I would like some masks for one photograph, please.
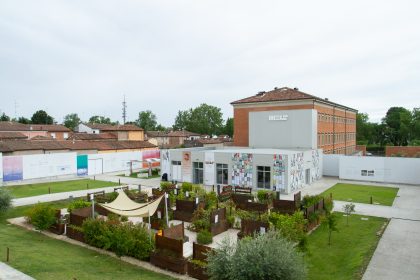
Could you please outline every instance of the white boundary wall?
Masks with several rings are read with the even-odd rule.
[[[77,153],[57,153],[55,154],[51,154],[29,155],[22,156],[23,160],[22,164],[23,168],[23,180],[34,179],[39,178],[54,177],[68,175],[77,175],[77,163],[76,159]]]
[[[2,184],[3,180],[3,162],[2,153],[0,153],[0,185]]]
[[[382,157],[358,156],[330,155],[324,155],[324,161],[323,176],[339,176],[340,179],[350,180],[365,181],[390,183],[413,184],[420,184],[420,158],[414,158]]]
[[[340,158],[344,155],[333,154],[323,154],[323,176],[331,176],[338,177],[339,175],[339,170],[340,162],[339,163]]]
[[[142,152],[120,152],[118,153],[90,154],[88,156],[88,175],[93,175],[112,172],[125,171],[130,171],[130,161],[134,160],[138,161],[142,161]],[[140,162],[133,162],[132,169],[140,169],[143,163]]]

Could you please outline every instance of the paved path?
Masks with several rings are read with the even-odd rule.
[[[13,268],[2,262],[0,262],[0,280],[33,280],[35,279]]]
[[[22,206],[35,204],[39,202],[48,202],[61,200],[68,199],[70,196],[75,198],[78,197],[85,197],[89,193],[101,191],[105,191],[106,193],[113,192],[117,186],[113,186],[109,187],[99,188],[67,192],[55,193],[23,198],[13,199],[13,206]],[[113,175],[97,175],[95,177],[97,180],[101,180],[111,182],[121,182],[122,185],[128,185],[130,189],[138,189],[138,185],[142,185],[142,190],[150,192],[152,188],[160,186],[160,178],[146,179],[126,177],[121,177]],[[93,179],[93,176],[90,177]]]

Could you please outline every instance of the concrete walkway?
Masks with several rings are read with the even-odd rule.
[[[0,280],[33,280],[35,279],[17,270],[2,262],[0,262]]]

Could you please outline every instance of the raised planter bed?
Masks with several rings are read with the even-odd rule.
[[[200,266],[191,262],[188,262],[187,267],[188,275],[196,279],[202,280],[206,280],[210,279],[206,272],[206,268]]]
[[[255,234],[256,233],[260,233],[262,228],[264,228],[265,232],[267,232],[269,228],[269,223],[265,222],[250,220],[242,220],[241,223],[241,230],[238,234],[238,238],[240,239],[246,236],[251,236]]]
[[[152,253],[150,257],[150,263],[154,265],[164,269],[168,270],[181,274],[186,274],[187,272],[187,260],[183,258],[179,258],[165,255],[158,253]]]

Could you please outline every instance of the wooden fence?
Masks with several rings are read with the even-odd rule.
[[[174,212],[174,219],[176,220],[180,220],[186,222],[191,222],[192,220],[193,214],[195,210],[199,207],[204,207],[204,203],[200,202],[197,206],[195,199],[194,201],[184,200],[178,200],[177,198],[176,203],[176,209]]]
[[[150,261],[153,265],[172,271],[182,274],[186,274],[187,270],[187,260],[183,256],[183,240],[179,240],[157,235],[156,234],[155,240],[155,244],[156,250],[152,255],[151,253]]]
[[[266,233],[267,232],[269,228],[269,223],[265,222],[250,220],[242,220],[241,223],[241,230],[238,234],[238,238],[242,238],[245,236],[251,236],[257,233],[260,233],[263,229]]]
[[[202,245],[195,243],[193,243],[193,255],[192,260],[196,260],[200,261],[204,263],[207,263],[207,256],[208,252],[212,251],[212,248],[208,247],[209,246]],[[191,262],[188,262],[188,275],[194,278],[201,280],[207,280],[210,278],[209,277],[206,273],[206,268],[204,267],[199,266]]]
[[[226,208],[221,208],[219,209],[213,210],[210,215],[210,231],[212,235],[213,236],[214,236],[223,232],[229,229],[229,226],[227,220],[226,212]],[[216,221],[216,216],[217,218],[217,224]]]

